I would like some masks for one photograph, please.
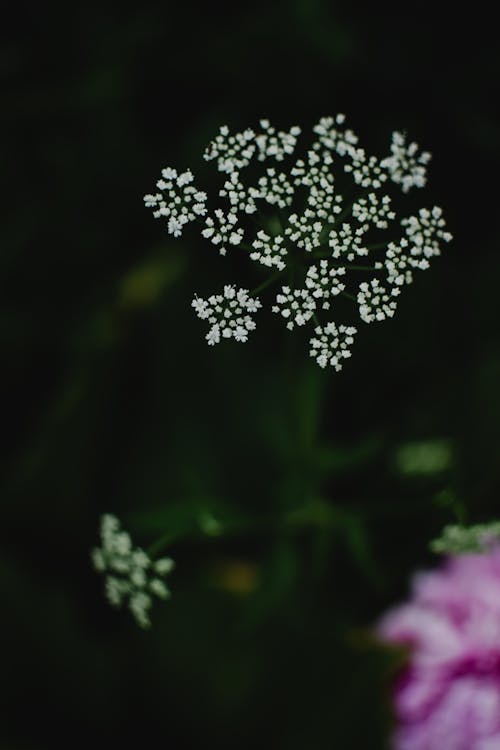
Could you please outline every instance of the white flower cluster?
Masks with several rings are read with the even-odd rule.
[[[252,193],[248,194],[245,188],[240,181],[238,172],[232,171],[229,178],[225,183],[224,186],[219,192],[219,197],[227,197],[233,211],[242,211],[248,214],[254,213],[257,209]],[[233,217],[236,219],[236,212]]]
[[[281,236],[272,237],[262,230],[258,230],[256,239],[251,243],[255,251],[250,254],[250,258],[268,267],[275,267],[282,272],[286,267],[286,263],[285,259],[287,255],[287,250],[285,244],[285,238]]]
[[[331,117],[325,117],[321,118],[319,123],[313,128],[313,132],[319,136],[318,140],[320,145],[343,156],[347,154],[351,154],[358,142],[358,136],[350,129],[337,128],[345,123],[345,114],[337,114],[335,118]]]
[[[381,199],[374,193],[370,193],[366,198],[361,198],[352,205],[352,214],[363,226],[364,231],[368,228],[367,225],[372,224],[379,229],[386,229],[388,226],[388,220],[395,220],[396,214],[391,209],[391,200],[388,195],[384,195]]]
[[[276,294],[276,304],[273,306],[272,311],[281,315],[287,322],[287,328],[292,331],[295,326],[304,326],[313,316],[316,309],[316,302],[310,293],[308,289],[292,289],[288,286],[283,286],[280,293]]]
[[[364,245],[364,237],[367,231],[366,224],[353,230],[349,223],[344,223],[337,229],[332,229],[329,234],[328,244],[332,251],[332,258],[338,259],[344,256],[348,262],[352,262],[357,256],[364,256],[368,255],[369,251]]]
[[[273,168],[268,168],[265,175],[260,178],[258,182],[258,187],[250,187],[249,194],[251,199],[262,199],[271,205],[275,205],[283,209],[292,204],[294,193],[294,188],[284,173],[279,173]]]
[[[174,562],[166,557],[153,561],[144,550],[138,547],[134,548],[129,534],[121,530],[120,522],[114,515],[106,514],[101,517],[100,533],[102,546],[94,548],[91,555],[95,569],[106,575],[105,588],[107,598],[112,606],[119,607],[128,601],[128,606],[137,623],[142,627],[147,628],[151,625],[149,613],[153,603],[153,596],[163,599],[169,598],[170,592],[162,579],[166,575],[174,568]]]
[[[339,294],[345,289],[345,284],[340,281],[338,277],[344,276],[346,272],[344,267],[335,268],[330,266],[327,260],[321,260],[318,266],[312,266],[308,269],[305,281],[305,285],[312,297],[319,302],[322,309],[327,310],[330,308],[330,298]]]
[[[206,217],[205,228],[202,232],[203,237],[210,240],[214,245],[218,246],[220,255],[226,255],[227,251],[227,244],[237,246],[242,242],[244,231],[242,228],[237,226],[237,214],[231,211],[226,214],[222,209],[217,209],[214,213],[215,220],[210,216]]]
[[[260,301],[256,298],[249,297],[248,290],[241,288],[237,290],[233,285],[225,285],[223,294],[213,295],[206,300],[196,295],[191,304],[199,318],[207,321],[211,327],[206,337],[208,344],[213,345],[220,343],[221,338],[233,338],[238,342],[246,342],[248,338],[248,333],[256,328],[255,323],[251,315],[261,307]]]
[[[402,191],[407,194],[412,187],[424,188],[427,180],[426,166],[431,159],[431,154],[427,152],[418,153],[419,147],[417,143],[413,142],[407,145],[405,134],[396,131],[392,133],[391,156],[381,161],[381,167],[387,170],[392,181],[397,184],[401,185]]]
[[[489,523],[479,524],[468,527],[457,525],[449,525],[444,528],[440,537],[432,541],[430,546],[433,551],[438,553],[454,555],[461,554],[482,553],[490,551],[494,547],[498,547],[500,543],[500,521],[494,521]]]
[[[364,282],[360,284],[357,299],[360,317],[364,322],[369,323],[376,321],[382,321],[393,316],[397,308],[397,304],[394,298],[400,294],[400,288],[394,287],[390,293],[380,284],[379,280],[375,278],[368,282]]]
[[[400,239],[398,244],[393,243],[389,243],[387,249],[384,263],[379,263],[377,267],[382,268],[384,265],[387,272],[387,279],[389,284],[394,284],[398,286],[412,283],[413,279],[412,269],[426,270],[429,266],[428,260],[423,257],[415,257],[409,254],[408,250],[409,244],[407,239],[404,237]]]
[[[343,362],[342,360],[351,356],[351,352],[350,348],[354,340],[354,337],[357,331],[356,327],[341,325],[337,326],[332,322],[328,322],[325,327],[317,326],[314,331],[315,335],[310,339],[310,355],[314,358],[321,368],[325,368],[328,365],[332,366],[336,371],[341,371]]]
[[[273,312],[281,314],[287,321],[287,328],[293,331],[294,325],[303,326],[312,318],[317,310],[321,309],[326,310],[330,309],[330,300],[339,294],[345,289],[345,285],[339,278],[345,275],[345,268],[341,267],[335,268],[330,267],[327,260],[321,260],[318,266],[312,266],[308,269],[305,280],[305,288],[291,290],[289,286],[283,286],[281,292],[276,297],[276,304],[273,308]]]
[[[296,126],[292,127],[289,132],[277,132],[267,119],[264,119],[259,122],[263,132],[255,136],[255,141],[258,151],[258,158],[261,162],[270,157],[274,158],[278,161],[283,161],[286,156],[293,154],[297,141],[297,139],[301,132],[300,127]]]
[[[304,214],[305,219],[314,218],[322,222],[334,223],[338,214],[342,211],[342,195],[336,191],[334,183],[334,176],[332,172],[333,158],[329,151],[324,151],[320,154],[317,148],[312,148],[307,155],[307,164],[300,158],[291,170],[291,174],[297,187],[304,187],[308,189],[306,202],[307,208]]]
[[[318,220],[314,211],[307,208],[301,216],[294,214],[290,215],[289,220],[290,226],[285,229],[285,235],[298,247],[310,252],[317,248],[321,245],[321,235],[323,230],[323,226],[322,222]]]
[[[367,156],[363,148],[353,149],[349,152],[352,161],[344,166],[344,170],[351,173],[356,184],[365,189],[379,189],[386,180],[387,176],[383,170],[378,160],[375,156]]]
[[[193,176],[190,170],[180,174],[173,168],[162,169],[162,178],[156,182],[156,187],[163,192],[145,195],[144,200],[146,207],[153,208],[153,217],[158,218],[163,217],[168,219],[168,232],[175,237],[181,236],[184,225],[206,214],[206,203],[207,195],[190,184],[193,180]]]
[[[339,369],[349,350],[355,330],[350,323],[338,324],[325,319],[324,312],[340,307],[335,300],[341,295],[357,303],[354,314],[367,324],[393,317],[401,290],[413,281],[414,270],[427,270],[431,258],[440,254],[441,245],[451,240],[440,208],[421,209],[414,215],[401,214],[399,205],[388,191],[396,185],[404,195],[413,187],[424,187],[429,156],[399,132],[392,133],[391,155],[381,159],[364,151],[357,136],[346,124],[343,113],[333,117],[324,117],[313,128],[313,140],[297,154],[301,130],[297,125],[284,132],[276,129],[266,120],[260,120],[260,129],[232,133],[224,125],[205,151],[205,160],[216,162],[218,171],[224,174],[224,183],[216,195],[223,204],[208,208],[205,194],[193,188],[191,172],[178,175],[174,169],[164,170],[158,188],[167,192],[146,197],[146,204],[154,209],[154,215],[167,217],[169,233],[179,234],[187,221],[201,220],[201,235],[226,255],[229,246],[237,247],[253,262],[274,272],[266,281],[255,284],[256,291],[266,288],[281,276],[280,287],[270,308],[284,320],[289,331],[312,322],[316,333],[309,351],[319,364]],[[206,340],[210,346],[228,337],[244,343],[255,326],[252,315],[261,305],[251,292],[228,284],[222,293],[203,298],[196,296],[192,303],[197,315],[211,325]],[[349,286],[353,273],[365,275]]]
[[[248,166],[256,150],[255,142],[255,134],[253,130],[249,128],[242,132],[231,135],[227,126],[222,126],[217,137],[209,145],[205,151],[204,157],[206,161],[217,160],[217,167],[220,172],[232,173],[234,170],[238,170]]]
[[[205,151],[204,157],[206,161],[217,160],[217,167],[220,172],[232,173],[249,165],[255,153],[259,161],[263,161],[268,158],[273,158],[277,161],[283,161],[285,157],[292,154],[295,148],[301,129],[297,126],[292,127],[289,132],[276,132],[275,128],[271,126],[269,120],[264,119],[260,121],[261,132],[257,133],[249,128],[244,131],[231,135],[228,126],[222,126],[217,137],[211,142]]]
[[[423,256],[428,259],[429,258],[440,255],[440,240],[447,243],[451,241],[452,235],[444,230],[446,223],[443,217],[441,208],[435,206],[432,210],[424,209],[420,209],[418,216],[413,216],[401,219],[401,224],[404,228],[410,245],[410,252],[413,257]]]

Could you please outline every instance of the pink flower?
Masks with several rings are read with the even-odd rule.
[[[396,645],[409,645],[410,651],[409,662],[395,687],[394,700],[398,725],[393,738],[393,750],[500,750],[500,547],[483,554],[471,554],[450,558],[436,571],[416,575],[412,586],[412,601],[389,612],[377,627],[383,640]]]

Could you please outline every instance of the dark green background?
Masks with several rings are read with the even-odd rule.
[[[0,169],[5,186],[0,248],[3,459],[0,575],[3,632],[0,750],[118,747],[127,741],[183,749],[205,746],[305,750],[384,748],[389,720],[385,693],[390,659],[371,642],[370,628],[384,609],[404,595],[411,571],[432,561],[427,542],[463,510],[471,522],[497,516],[500,477],[499,202],[500,123],[496,113],[500,67],[496,25],[479,5],[447,14],[444,6],[331,3],[322,0],[240,4],[149,2],[17,6],[1,46],[3,136],[0,143]],[[265,312],[249,344],[207,348],[202,325],[188,307],[194,291],[205,294],[231,280],[253,283],[189,232],[176,243],[141,205],[165,165],[192,168],[213,189],[214,176],[201,161],[201,151],[222,123],[244,128],[265,115],[281,127],[310,126],[322,115],[344,112],[369,149],[385,154],[391,129],[404,129],[434,154],[424,205],[442,204],[455,240],[405,294],[393,322],[361,330],[352,359],[341,374],[323,373],[308,361],[304,336],[291,341],[278,319]],[[155,606],[151,633],[140,632],[128,614],[110,610],[88,559],[101,512],[116,512],[138,542],[147,545],[166,531],[189,533],[168,550],[177,562],[170,603]],[[402,444],[436,439],[448,441],[454,457],[450,469],[424,477],[401,474],[393,458]],[[196,536],[200,518],[206,511],[242,526],[240,533],[223,539]],[[307,507],[301,523],[282,525],[274,517]]]

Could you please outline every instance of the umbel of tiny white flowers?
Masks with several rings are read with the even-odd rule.
[[[391,156],[386,158],[381,162],[381,166],[387,169],[393,182],[400,184],[404,193],[407,193],[413,187],[424,187],[426,183],[426,166],[432,158],[429,152],[419,152],[418,144],[414,142],[406,145],[406,135],[398,132],[393,132],[392,137],[391,152]]]
[[[248,290],[238,289],[231,285],[225,285],[223,294],[210,296],[207,300],[196,296],[192,304],[199,318],[207,320],[211,327],[206,339],[210,346],[220,342],[221,338],[233,338],[239,342],[246,342],[249,332],[255,329],[255,323],[251,317],[261,306],[260,300],[249,297]]]
[[[151,560],[145,551],[138,547],[134,548],[129,534],[122,530],[118,518],[110,514],[105,514],[101,518],[100,528],[101,546],[93,549],[91,555],[94,567],[99,572],[105,575],[105,590],[107,599],[112,606],[119,607],[126,603],[137,623],[144,628],[148,628],[151,624],[149,613],[155,596],[161,599],[169,598],[170,592],[162,579],[174,568],[174,561],[167,557]]]
[[[486,552],[492,548],[500,545],[500,521],[494,521],[489,523],[479,524],[467,527],[460,525],[449,525],[444,528],[439,538],[432,541],[430,546],[433,551],[442,554],[465,554]]]
[[[213,207],[208,207],[207,193],[195,186],[192,171],[179,172],[170,167],[163,170],[155,193],[144,197],[146,205],[153,209],[154,218],[166,218],[168,233],[178,238],[189,223],[201,222],[201,235],[225,256],[237,251],[271,274],[253,290],[226,283],[222,290],[206,297],[196,295],[191,304],[198,317],[208,323],[207,343],[212,346],[227,338],[244,344],[256,326],[253,316],[263,305],[256,294],[275,283],[280,285],[270,306],[283,319],[288,330],[310,325],[314,328],[309,347],[310,354],[322,368],[328,364],[338,371],[349,354],[357,330],[352,321],[339,321],[336,311],[338,298],[344,296],[357,305],[353,314],[367,324],[383,321],[395,315],[397,299],[406,285],[412,283],[414,272],[428,269],[431,261],[451,239],[440,207],[422,208],[414,215],[402,215],[388,191],[392,182],[403,194],[426,185],[429,155],[399,132],[393,132],[389,155],[381,159],[367,153],[360,145],[358,136],[345,123],[344,114],[322,118],[313,128],[312,141],[299,153],[301,130],[297,125],[280,132],[267,120],[260,120],[260,128],[233,133],[224,125],[205,151],[204,159],[215,164],[223,179]],[[342,181],[350,196],[349,201],[344,198]]]

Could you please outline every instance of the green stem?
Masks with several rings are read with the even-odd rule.
[[[250,252],[254,252],[255,250],[256,249],[252,246],[246,243],[240,241],[239,246],[240,247]]]
[[[342,296],[343,296],[357,303],[357,301],[356,297],[344,291],[341,292]]]
[[[257,287],[253,289],[250,293],[252,296],[259,293],[279,279],[285,272],[285,270],[281,271],[278,271],[263,282]]]
[[[172,534],[172,532],[168,532],[159,537],[159,538],[146,548],[146,552],[150,558],[154,558],[157,555],[166,547],[177,540],[182,535],[178,534]]]
[[[320,498],[316,498],[300,507],[280,513],[270,514],[253,519],[248,518],[226,523],[218,522],[217,533],[209,533],[200,527],[185,533],[174,534],[170,532],[162,535],[145,549],[149,557],[154,558],[176,541],[200,541],[211,537],[216,538],[227,538],[241,533],[250,534],[284,527],[300,530],[312,527],[320,529],[329,529],[340,512],[339,508],[328,503]]]

